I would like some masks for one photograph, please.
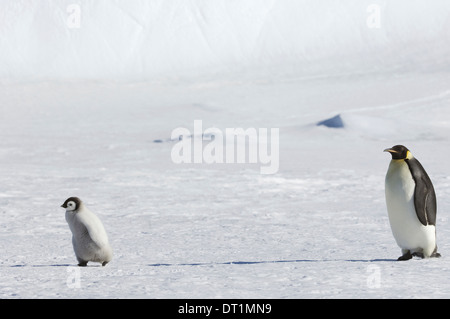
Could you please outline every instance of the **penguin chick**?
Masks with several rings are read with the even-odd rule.
[[[112,258],[112,250],[108,242],[108,238],[105,230],[99,218],[87,208],[79,198],[75,197],[70,197],[60,206],[66,209],[65,217],[73,236],[72,237],[72,243],[76,257],[79,263],[78,266],[86,266],[89,261],[94,262],[98,262],[105,266]]]
[[[385,192],[387,209],[392,232],[395,239],[402,252],[398,260],[406,260],[410,259],[414,256],[418,256],[423,258],[436,257],[441,257],[437,252],[436,235],[436,219],[437,207],[435,191],[432,183],[424,168],[405,146],[401,145],[396,146],[383,150],[392,154],[392,159],[389,165],[385,181]]]

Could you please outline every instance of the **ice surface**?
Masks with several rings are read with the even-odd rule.
[[[371,1],[168,1],[80,1],[80,28],[67,27],[69,1],[7,1],[0,1],[0,133],[0,298],[267,298],[446,298],[450,296],[449,266],[449,176],[450,90],[448,1],[412,1],[378,2],[381,14],[380,28],[368,28]],[[390,159],[382,150],[397,144],[405,144],[423,164],[434,183],[438,200],[437,237],[441,259],[395,262],[400,252],[391,233],[384,201],[384,177]],[[174,143],[167,140],[177,126],[193,130],[194,120],[202,120],[204,127],[280,128],[280,171],[275,175],[260,175],[259,164],[174,164],[169,156]],[[114,250],[114,260],[104,268],[93,264],[79,270],[71,245],[70,234],[61,205],[68,196],[78,196],[102,219]],[[315,124],[339,114],[345,126],[338,130]],[[79,279],[79,287],[73,284],[74,276]]]

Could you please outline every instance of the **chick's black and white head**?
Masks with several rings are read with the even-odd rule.
[[[60,206],[66,209],[66,211],[74,211],[78,210],[81,204],[81,200],[77,197],[71,197],[69,198]]]
[[[412,155],[408,148],[402,145],[396,145],[391,148],[385,149],[384,152],[388,152],[391,153],[393,161],[394,160],[407,160],[412,158]]]

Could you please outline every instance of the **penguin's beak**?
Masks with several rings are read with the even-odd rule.
[[[59,207],[65,208],[67,207],[63,204]]]
[[[398,154],[398,152],[390,148],[386,149],[385,148],[384,152],[394,153]]]

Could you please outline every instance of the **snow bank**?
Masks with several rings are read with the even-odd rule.
[[[75,78],[135,80],[154,78],[200,75],[209,72],[231,72],[248,68],[275,72],[299,71],[304,75],[312,75],[373,70],[419,68],[434,69],[449,68],[450,47],[448,43],[441,40],[450,38],[450,21],[447,16],[449,1],[435,0],[432,5],[424,1],[399,0],[394,2],[385,0],[308,1],[304,0],[194,0],[133,0],[62,1],[48,0],[0,0],[0,78],[18,80]]]

